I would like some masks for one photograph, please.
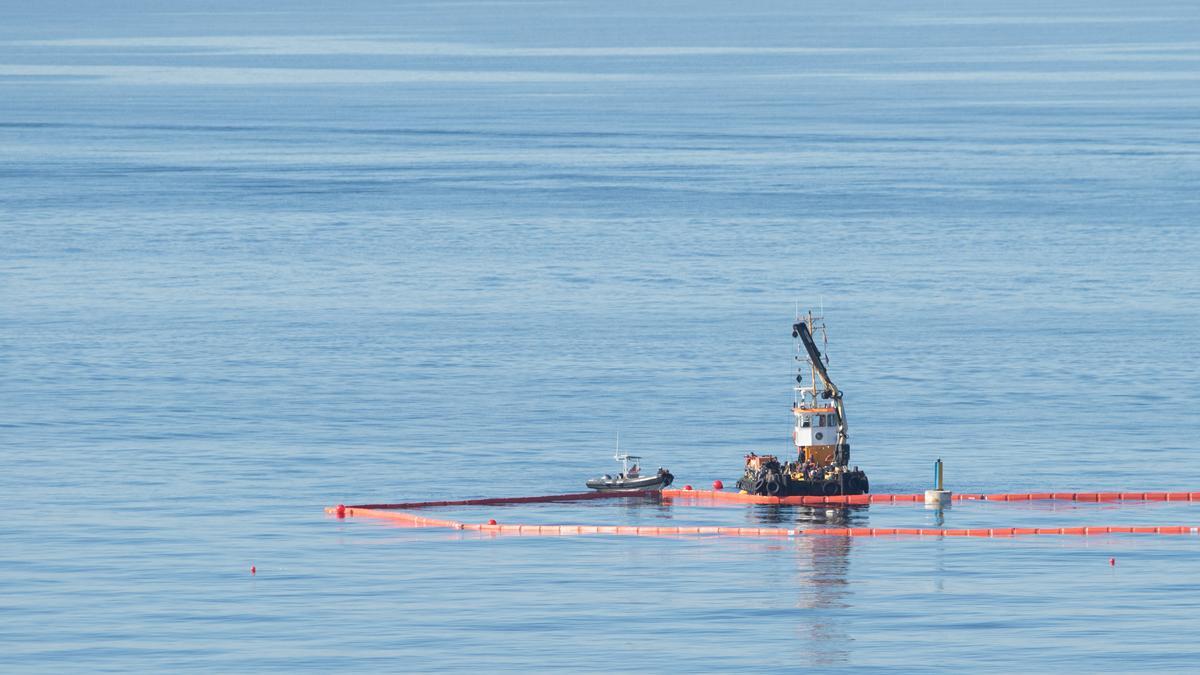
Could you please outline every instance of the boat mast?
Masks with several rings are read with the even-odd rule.
[[[628,455],[621,455],[619,448],[619,430],[616,435],[615,449],[614,454],[614,459],[622,463],[622,474],[628,474]]]
[[[809,390],[812,395],[812,407],[816,409],[817,401],[816,383],[818,378],[826,389],[823,394],[827,393],[837,413],[837,432],[836,443],[839,456],[846,448],[846,443],[848,436],[848,429],[842,399],[842,393],[829,377],[813,335],[813,331],[816,326],[810,310],[806,321],[797,322],[793,327],[793,337],[799,337],[807,353],[813,377],[812,385]],[[827,337],[823,323],[820,327],[827,347]]]

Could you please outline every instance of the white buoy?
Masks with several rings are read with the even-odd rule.
[[[952,492],[944,490],[925,490],[925,504],[941,508],[949,505],[952,497]]]
[[[934,468],[935,488],[930,490],[925,490],[925,504],[928,506],[934,506],[938,508],[943,508],[950,505],[952,497],[952,492],[943,489],[943,463],[940,458],[936,460]]]

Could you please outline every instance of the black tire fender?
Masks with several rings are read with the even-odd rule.
[[[765,490],[767,495],[772,496],[777,496],[781,490],[781,484],[777,477],[772,474],[765,482]]]

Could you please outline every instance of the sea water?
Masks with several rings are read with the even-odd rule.
[[[0,5],[0,650],[5,671],[761,671],[895,669],[1178,671],[1195,667],[1200,538],[1141,536],[957,539],[496,538],[325,516],[328,504],[577,492],[586,478],[613,470],[614,443],[698,487],[738,478],[744,452],[788,453],[795,352],[789,329],[798,307],[825,313],[831,376],[845,393],[853,458],[881,493],[929,488],[933,460],[945,460],[947,487],[960,492],[1200,489],[1200,379],[1194,362],[1200,349],[1200,9],[1188,2],[795,3],[791,2],[215,2],[55,2]],[[446,511],[447,515],[515,522],[714,524],[791,527],[837,521],[864,527],[985,527],[1200,523],[1200,505],[961,504],[940,515],[912,505],[825,510],[590,504]]]

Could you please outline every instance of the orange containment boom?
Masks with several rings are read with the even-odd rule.
[[[924,494],[884,494],[776,497],[710,490],[664,489],[661,493],[665,499],[681,499],[762,504],[803,505],[853,505],[924,502]],[[1089,502],[1126,501],[1191,501],[1200,502],[1200,492],[1044,492],[1039,493],[989,494],[953,494],[952,501],[1017,501],[1050,500]]]
[[[493,521],[486,523],[469,523],[429,518],[412,513],[348,506],[342,508],[343,517],[359,517],[385,519],[416,527],[436,527],[487,533],[556,536],[598,534],[658,537],[692,535],[762,537],[834,536],[853,537],[904,536],[937,537],[1009,537],[1027,535],[1079,535],[1086,536],[1129,533],[1138,534],[1200,534],[1200,526],[1137,526],[1030,528],[982,528],[960,529],[928,528],[823,528],[801,529],[703,526],[663,527],[651,526],[497,524]],[[330,507],[325,510],[330,515],[339,514],[339,507]]]
[[[517,497],[482,498],[451,501],[433,501],[387,504],[365,504],[346,508],[371,509],[395,509],[485,505],[499,505],[577,501],[622,497],[641,497],[658,495],[657,491],[627,491],[625,492],[594,492],[539,496]]]
[[[823,528],[801,529],[704,526],[663,527],[659,526],[565,525],[498,524],[494,519],[486,523],[467,523],[445,519],[429,518],[424,515],[401,510],[449,506],[500,505],[587,500],[605,498],[654,496],[655,492],[587,493],[526,497],[489,498],[449,501],[410,502],[394,504],[340,505],[325,509],[326,513],[340,518],[355,517],[383,519],[413,527],[429,527],[475,531],[483,533],[557,536],[596,534],[663,537],[692,535],[762,537],[836,536],[851,537],[906,536],[931,537],[1008,537],[1030,535],[1069,535],[1086,536],[1116,534],[1200,534],[1200,528],[1192,526],[1116,526],[952,529],[944,528]],[[687,490],[664,490],[662,496],[668,499],[675,498],[768,504],[855,504],[916,502],[920,495],[865,495],[822,497],[765,497],[726,492]],[[1031,499],[1072,499],[1078,501],[1112,501],[1119,499],[1178,501],[1172,495],[1189,495],[1187,501],[1200,501],[1200,493],[1033,493],[1029,495],[955,495],[962,501],[1021,501]],[[1102,499],[1089,499],[1087,495],[1105,495]]]

